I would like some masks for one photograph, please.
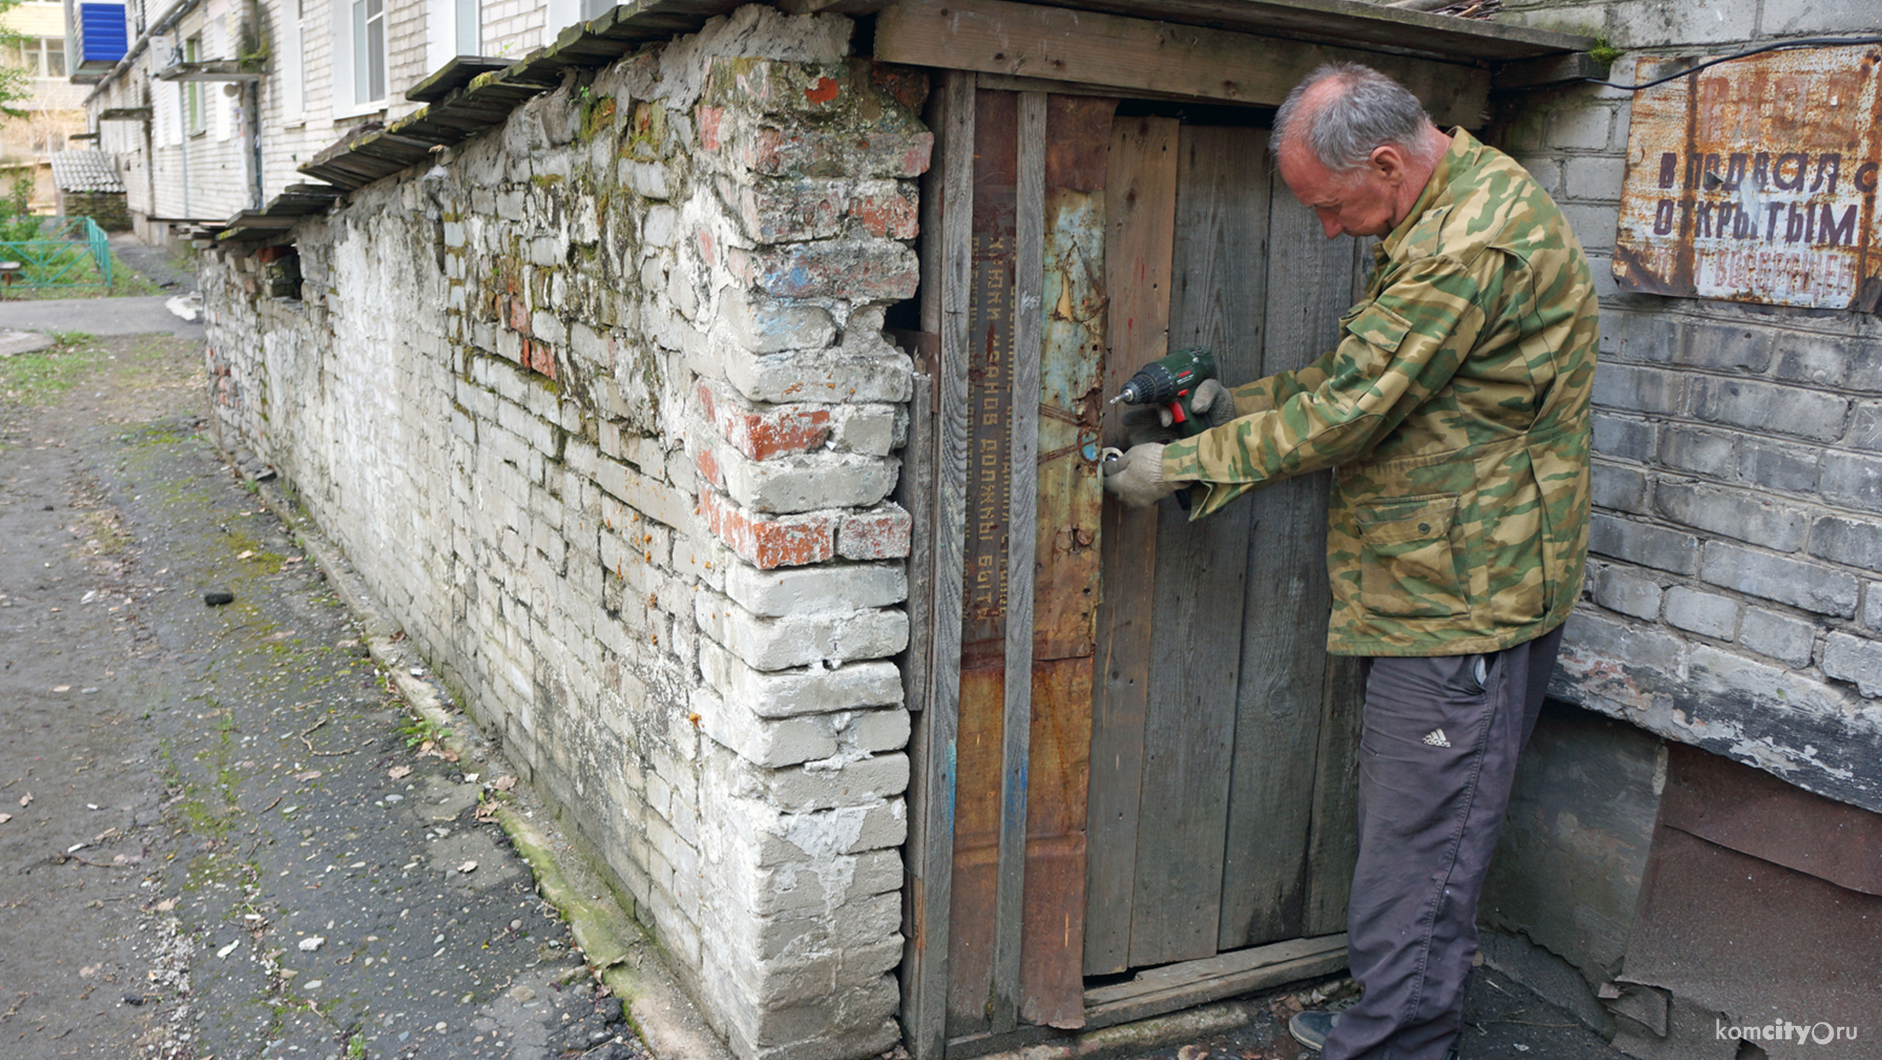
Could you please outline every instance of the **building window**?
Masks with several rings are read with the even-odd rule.
[[[4,62],[7,67],[24,71],[27,76],[42,79],[64,79],[67,73],[63,38],[49,37],[45,38],[27,38],[5,45]]]
[[[185,135],[195,135],[205,131],[204,99],[202,82],[188,81],[183,84],[185,128]],[[185,39],[183,59],[187,64],[201,61],[201,37],[199,35]]]
[[[355,105],[383,101],[386,96],[386,57],[384,0],[352,0],[352,57]]]
[[[481,45],[480,0],[455,0],[455,46],[457,55],[480,55]]]
[[[281,56],[278,66],[282,99],[280,107],[280,120],[289,124],[302,120],[306,99],[306,60],[303,35],[304,5],[302,0],[290,0],[284,6],[280,36]]]

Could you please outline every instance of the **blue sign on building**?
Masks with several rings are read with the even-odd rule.
[[[95,80],[114,67],[125,55],[128,43],[125,5],[120,2],[80,2],[69,6],[72,33],[71,52],[73,57],[72,72],[73,80]]]

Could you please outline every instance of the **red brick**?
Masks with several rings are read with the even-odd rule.
[[[260,248],[254,255],[257,261],[265,265],[273,263],[285,257],[298,254],[297,248],[290,244],[278,244]]]
[[[523,341],[524,362],[527,367],[552,379],[557,378],[555,359],[553,347],[543,341],[531,338]]]
[[[518,297],[512,297],[507,300],[506,313],[510,327],[523,335],[533,335],[531,324],[531,312],[526,299]]]
[[[697,109],[697,116],[701,145],[704,150],[717,151],[721,145],[721,128],[724,112],[724,108],[702,106]]]
[[[747,511],[710,489],[701,489],[699,496],[699,512],[709,530],[742,558],[761,569],[806,565],[826,561],[834,556],[834,539],[838,515],[818,514],[770,517]]]
[[[807,101],[814,104],[824,104],[834,101],[840,93],[841,89],[840,83],[831,77],[823,76],[805,89],[805,96]]]
[[[886,504],[869,512],[844,517],[838,535],[837,552],[846,558],[857,560],[874,560],[906,557],[910,550],[912,519],[907,511],[893,504]]]
[[[903,108],[919,114],[929,90],[929,78],[926,70],[919,67],[901,66],[878,62],[870,62],[870,72],[872,85],[877,91],[887,95]]]
[[[696,458],[696,465],[701,476],[712,485],[723,488],[724,484],[723,475],[715,457],[710,448],[705,448],[700,450]]]
[[[847,212],[860,221],[866,231],[875,236],[896,239],[914,239],[918,233],[919,210],[914,198],[894,192],[881,195],[862,195],[850,201]]]
[[[718,400],[708,386],[701,384],[699,394],[706,415],[721,436],[747,457],[762,461],[773,456],[806,452],[824,444],[830,434],[830,415],[827,409],[819,406],[793,405],[771,407],[763,410],[751,410],[731,402]]]

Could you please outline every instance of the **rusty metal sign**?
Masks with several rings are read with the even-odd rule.
[[[1882,47],[1856,46],[1775,52],[1723,63],[1639,93],[1634,100],[1613,271],[1623,290],[1815,308],[1875,310],[1882,299],[1882,218],[1877,209],[1878,174],[1882,172],[1882,93],[1878,86]],[[1639,82],[1667,76],[1701,59],[1640,59],[1634,71]]]

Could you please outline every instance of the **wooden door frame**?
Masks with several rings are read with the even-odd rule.
[[[992,1031],[950,1049],[947,1029],[950,932],[966,529],[975,98],[981,88],[1022,93],[1022,128],[1036,114],[1035,132],[1021,137],[1021,210],[1038,222],[1044,213],[1036,203],[1025,209],[1044,148],[1044,98],[1049,93],[1142,96],[1143,92],[968,69],[937,70],[927,118],[935,136],[934,162],[921,188],[920,331],[907,338],[915,359],[916,381],[899,498],[912,516],[912,541],[908,565],[910,645],[902,660],[905,701],[911,713],[909,823],[905,854],[902,1020],[906,1044],[914,1060],[943,1060],[1064,1036],[1065,1030],[1017,1024],[1025,835],[1024,767],[1029,734],[1033,542],[1030,534],[1013,534],[1007,568],[1029,573],[1009,580],[1001,829]],[[1345,894],[1313,894],[1310,927],[1327,934],[1244,949],[1180,967],[1166,984],[1145,983],[1106,1002],[1088,999],[1086,1031],[1336,970],[1344,964],[1344,938],[1331,921]],[[1040,322],[1039,241],[1020,239],[1020,291],[1015,348],[1035,355],[1015,358],[1015,392],[1037,393]],[[1035,481],[1030,475],[1037,438],[1037,402],[1013,403],[1011,526],[1033,510]],[[1471,81],[1464,97],[1487,89],[1488,72],[1436,64]],[[1239,89],[1212,94],[1205,89],[1185,97],[1210,102],[1248,103]],[[1351,693],[1350,674],[1337,681],[1329,676],[1327,697]],[[1323,732],[1321,754],[1332,751]],[[1315,818],[1325,810],[1316,794]]]

